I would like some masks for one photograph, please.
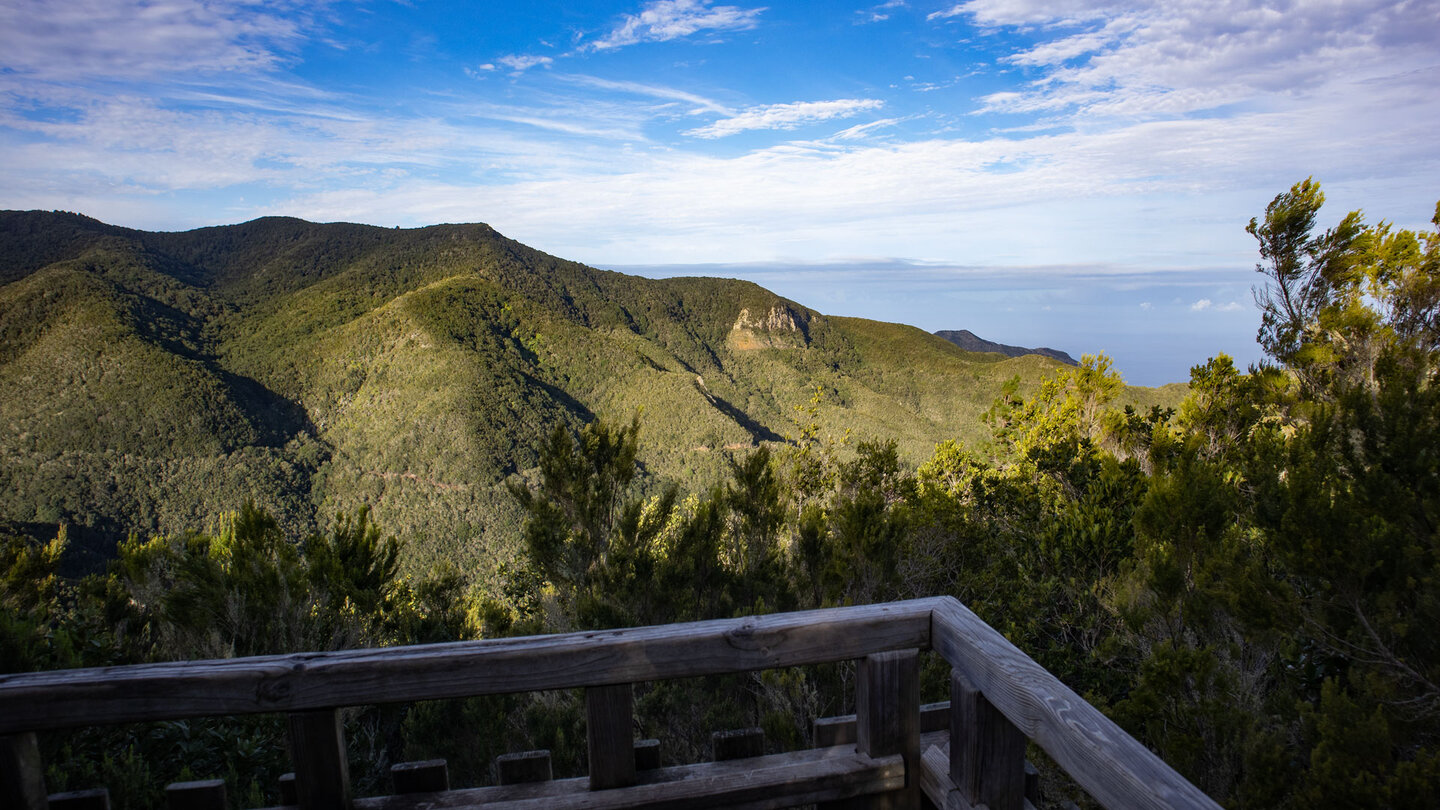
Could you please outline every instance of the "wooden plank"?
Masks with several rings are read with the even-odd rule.
[[[712,737],[712,759],[717,762],[760,756],[764,754],[764,732],[760,727],[713,732]]]
[[[912,649],[871,654],[861,661],[857,669],[856,717],[857,751],[874,757],[901,754],[906,761],[908,778],[904,789],[895,793],[874,797],[865,804],[869,807],[891,810],[918,810],[922,793],[917,776],[920,763],[919,676],[918,651]]]
[[[293,713],[289,717],[291,753],[295,769],[295,780],[298,804],[303,810],[349,810],[352,800],[343,730],[339,713],[336,709]]]
[[[949,778],[949,755],[944,743],[938,740],[928,740],[921,744],[925,751],[922,760],[920,777],[923,791],[933,807],[939,810],[989,810],[983,806],[972,806]],[[1027,799],[1023,806],[1025,810],[1037,810],[1036,806]]]
[[[228,800],[224,780],[220,779],[170,783],[165,789],[166,802],[168,810],[227,810]]]
[[[825,718],[816,718],[813,722],[813,747],[829,747],[839,745],[853,745],[856,741],[856,716],[852,714]]]
[[[32,731],[19,734],[0,736],[0,808],[19,810],[45,810],[48,804],[43,765],[40,755],[36,736]]]
[[[1116,725],[955,600],[947,598],[934,604],[932,645],[981,692],[1009,720],[1040,747],[1095,799],[1107,808],[1188,808],[1214,810],[1220,806]]]
[[[587,750],[590,786],[592,790],[605,790],[632,785],[637,781],[633,748],[633,689],[629,683],[588,688],[585,693],[587,712]]]
[[[949,754],[939,746],[929,746],[922,757],[920,779],[923,792],[937,810],[975,810],[972,806],[955,786],[949,775]]]
[[[642,740],[635,740],[633,745],[635,757],[636,771],[659,769],[660,765],[660,744],[658,739],[646,739]]]
[[[409,794],[449,790],[448,766],[446,759],[433,759],[432,760],[405,762],[391,765],[390,770],[394,791],[398,794]]]
[[[344,706],[596,686],[749,671],[843,660],[889,650],[929,647],[932,608],[942,600],[923,600],[641,628],[391,648],[0,675],[0,734],[93,725],[204,716],[296,711]]]
[[[951,712],[950,777],[967,801],[975,805],[983,804],[992,810],[1020,810],[1025,799],[1025,736],[972,685],[960,670],[954,669],[951,678]]]
[[[898,790],[904,785],[905,771],[902,755],[874,758],[859,753],[851,747],[807,750],[734,761],[686,765],[645,772],[635,786],[592,792],[585,777],[548,782],[459,790],[417,798],[397,796],[356,799],[356,810],[548,810],[620,810],[627,807],[648,810],[706,810],[710,808],[740,808],[744,810],[770,810]]]
[[[825,747],[844,744],[852,744],[856,741],[855,730],[856,716],[854,714],[814,719],[812,729],[813,747]],[[950,701],[923,704],[920,709],[920,725],[922,734],[940,731],[948,731],[950,726]]]
[[[1025,800],[1037,806],[1040,804],[1040,781],[1038,769],[1027,760],[1024,764],[1024,792]]]
[[[108,790],[104,788],[99,788],[51,794],[48,798],[48,803],[51,810],[110,810],[111,804]]]
[[[553,779],[551,752],[546,749],[504,754],[495,758],[499,785],[510,785],[549,781]]]
[[[278,785],[281,805],[286,806],[298,806],[298,793],[295,780],[295,774],[292,772],[281,775],[278,780]]]

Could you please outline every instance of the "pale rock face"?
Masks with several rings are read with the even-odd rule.
[[[802,348],[808,344],[809,313],[799,312],[788,306],[777,304],[764,314],[752,314],[748,308],[742,308],[726,340],[732,349],[747,350],[766,348]]]

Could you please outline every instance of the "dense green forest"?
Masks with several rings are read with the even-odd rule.
[[[700,278],[653,280],[602,271],[543,254],[476,224],[401,230],[276,218],[178,233],[133,231],[63,212],[0,212],[0,456],[0,527],[42,536],[69,527],[68,572],[98,570],[129,532],[177,534],[205,526],[249,499],[276,518],[289,537],[323,531],[330,516],[368,506],[403,543],[401,571],[422,575],[436,559],[449,559],[499,588],[498,566],[514,561],[523,517],[505,485],[508,475],[532,473],[552,425],[576,429],[600,415],[625,416],[643,408],[647,439],[640,460],[648,470],[697,491],[723,472],[727,455],[799,434],[798,412],[821,386],[820,416],[862,434],[893,437],[906,460],[917,465],[945,438],[984,436],[978,417],[1015,374],[1032,387],[1054,362],[965,351],[912,327],[822,315],[746,282]],[[1135,403],[1175,404],[1179,391],[1127,389]]]
[[[501,636],[653,623],[942,594],[954,595],[1223,804],[1236,807],[1431,807],[1440,789],[1440,319],[1440,231],[1413,233],[1351,214],[1322,230],[1320,187],[1309,180],[1279,196],[1248,226],[1260,247],[1263,364],[1243,372],[1222,355],[1195,369],[1182,403],[1135,408],[1107,358],[1090,356],[1027,386],[1017,378],[997,390],[977,432],[940,443],[917,464],[894,435],[843,420],[834,388],[814,383],[794,414],[793,438],[721,455],[706,479],[644,463],[664,407],[611,408],[602,419],[550,418],[533,467],[514,471],[499,486],[518,514],[516,552],[488,580],[457,567],[404,568],[405,549],[357,505],[296,539],[275,505],[246,505],[187,531],[132,535],[103,574],[61,577],[67,537],[7,537],[1,549],[0,662],[19,670]],[[561,773],[583,767],[583,703],[570,693],[355,708],[346,717],[359,791],[380,790],[389,762],[445,756],[457,785],[488,781],[490,759],[505,751],[550,747]],[[165,780],[225,775],[243,802],[260,803],[285,765],[281,719],[266,717],[93,730],[44,738],[51,790],[107,784],[122,806],[148,806]],[[673,760],[695,760],[711,730],[760,725],[777,748],[801,742],[813,717],[849,711],[843,665],[637,687],[637,720]],[[873,357],[880,329],[847,344]]]

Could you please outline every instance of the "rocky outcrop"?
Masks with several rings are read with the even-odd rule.
[[[808,343],[809,313],[781,304],[775,304],[767,313],[753,313],[747,308],[742,308],[727,337],[727,343],[733,350],[748,350],[766,348],[804,348]]]

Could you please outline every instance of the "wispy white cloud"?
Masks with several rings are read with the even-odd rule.
[[[1085,1],[975,0],[950,9],[987,28],[1037,26],[1054,33],[1011,55],[1007,62],[1043,72],[1030,85],[985,97],[981,111],[1063,114],[1088,120],[1172,117],[1244,105],[1254,109],[1306,99],[1335,103],[1362,81],[1380,79],[1420,86],[1431,82],[1436,65],[1432,43],[1440,39],[1440,13],[1421,11],[1422,3],[1355,0],[1298,3],[1286,10],[1252,0],[1232,0],[1203,4],[1123,4]]]
[[[966,3],[959,3],[953,5],[949,8],[933,12],[927,15],[927,21],[932,21],[940,19],[947,19],[956,17],[966,13]]]
[[[899,123],[901,119],[895,118],[888,118],[862,124],[856,125],[840,131],[830,137],[834,140],[853,140],[865,137],[877,130],[892,127]]]
[[[855,13],[857,17],[857,23],[862,24],[883,22],[889,20],[894,9],[907,7],[907,0],[887,0],[887,1],[866,9],[857,10]]]
[[[554,61],[553,57],[534,55],[506,55],[495,60],[499,65],[510,69],[514,73],[518,74],[536,66],[551,66]],[[493,65],[488,64],[480,66],[483,69],[494,69]]]
[[[751,130],[792,130],[804,125],[840,118],[849,118],[861,112],[882,107],[884,102],[877,99],[839,99],[829,101],[784,103],[751,108],[701,127],[687,131],[683,134],[704,139],[716,139]]]
[[[711,112],[727,115],[732,114],[732,110],[717,101],[689,92],[669,87],[638,82],[609,80],[592,76],[573,74],[559,74],[555,77],[561,80],[599,89],[608,90],[660,99],[682,101],[695,107],[692,113]]]
[[[303,39],[306,14],[287,2],[271,8],[243,0],[68,0],[60,4],[43,0],[11,0],[0,5],[0,66],[32,79],[71,81],[81,79],[138,79],[181,73],[219,73],[269,70],[284,62]]]
[[[657,0],[650,3],[637,15],[625,15],[622,22],[602,38],[587,43],[584,47],[594,50],[607,50],[643,42],[661,42],[684,38],[703,31],[729,31],[750,29],[757,25],[759,16],[767,9],[763,8],[742,9],[736,6],[712,6],[710,0]]]
[[[1239,303],[1233,300],[1222,304],[1217,304],[1209,298],[1201,298],[1190,304],[1189,310],[1196,312],[1204,312],[1208,311],[1224,313],[1240,312],[1246,311],[1246,307]]]

